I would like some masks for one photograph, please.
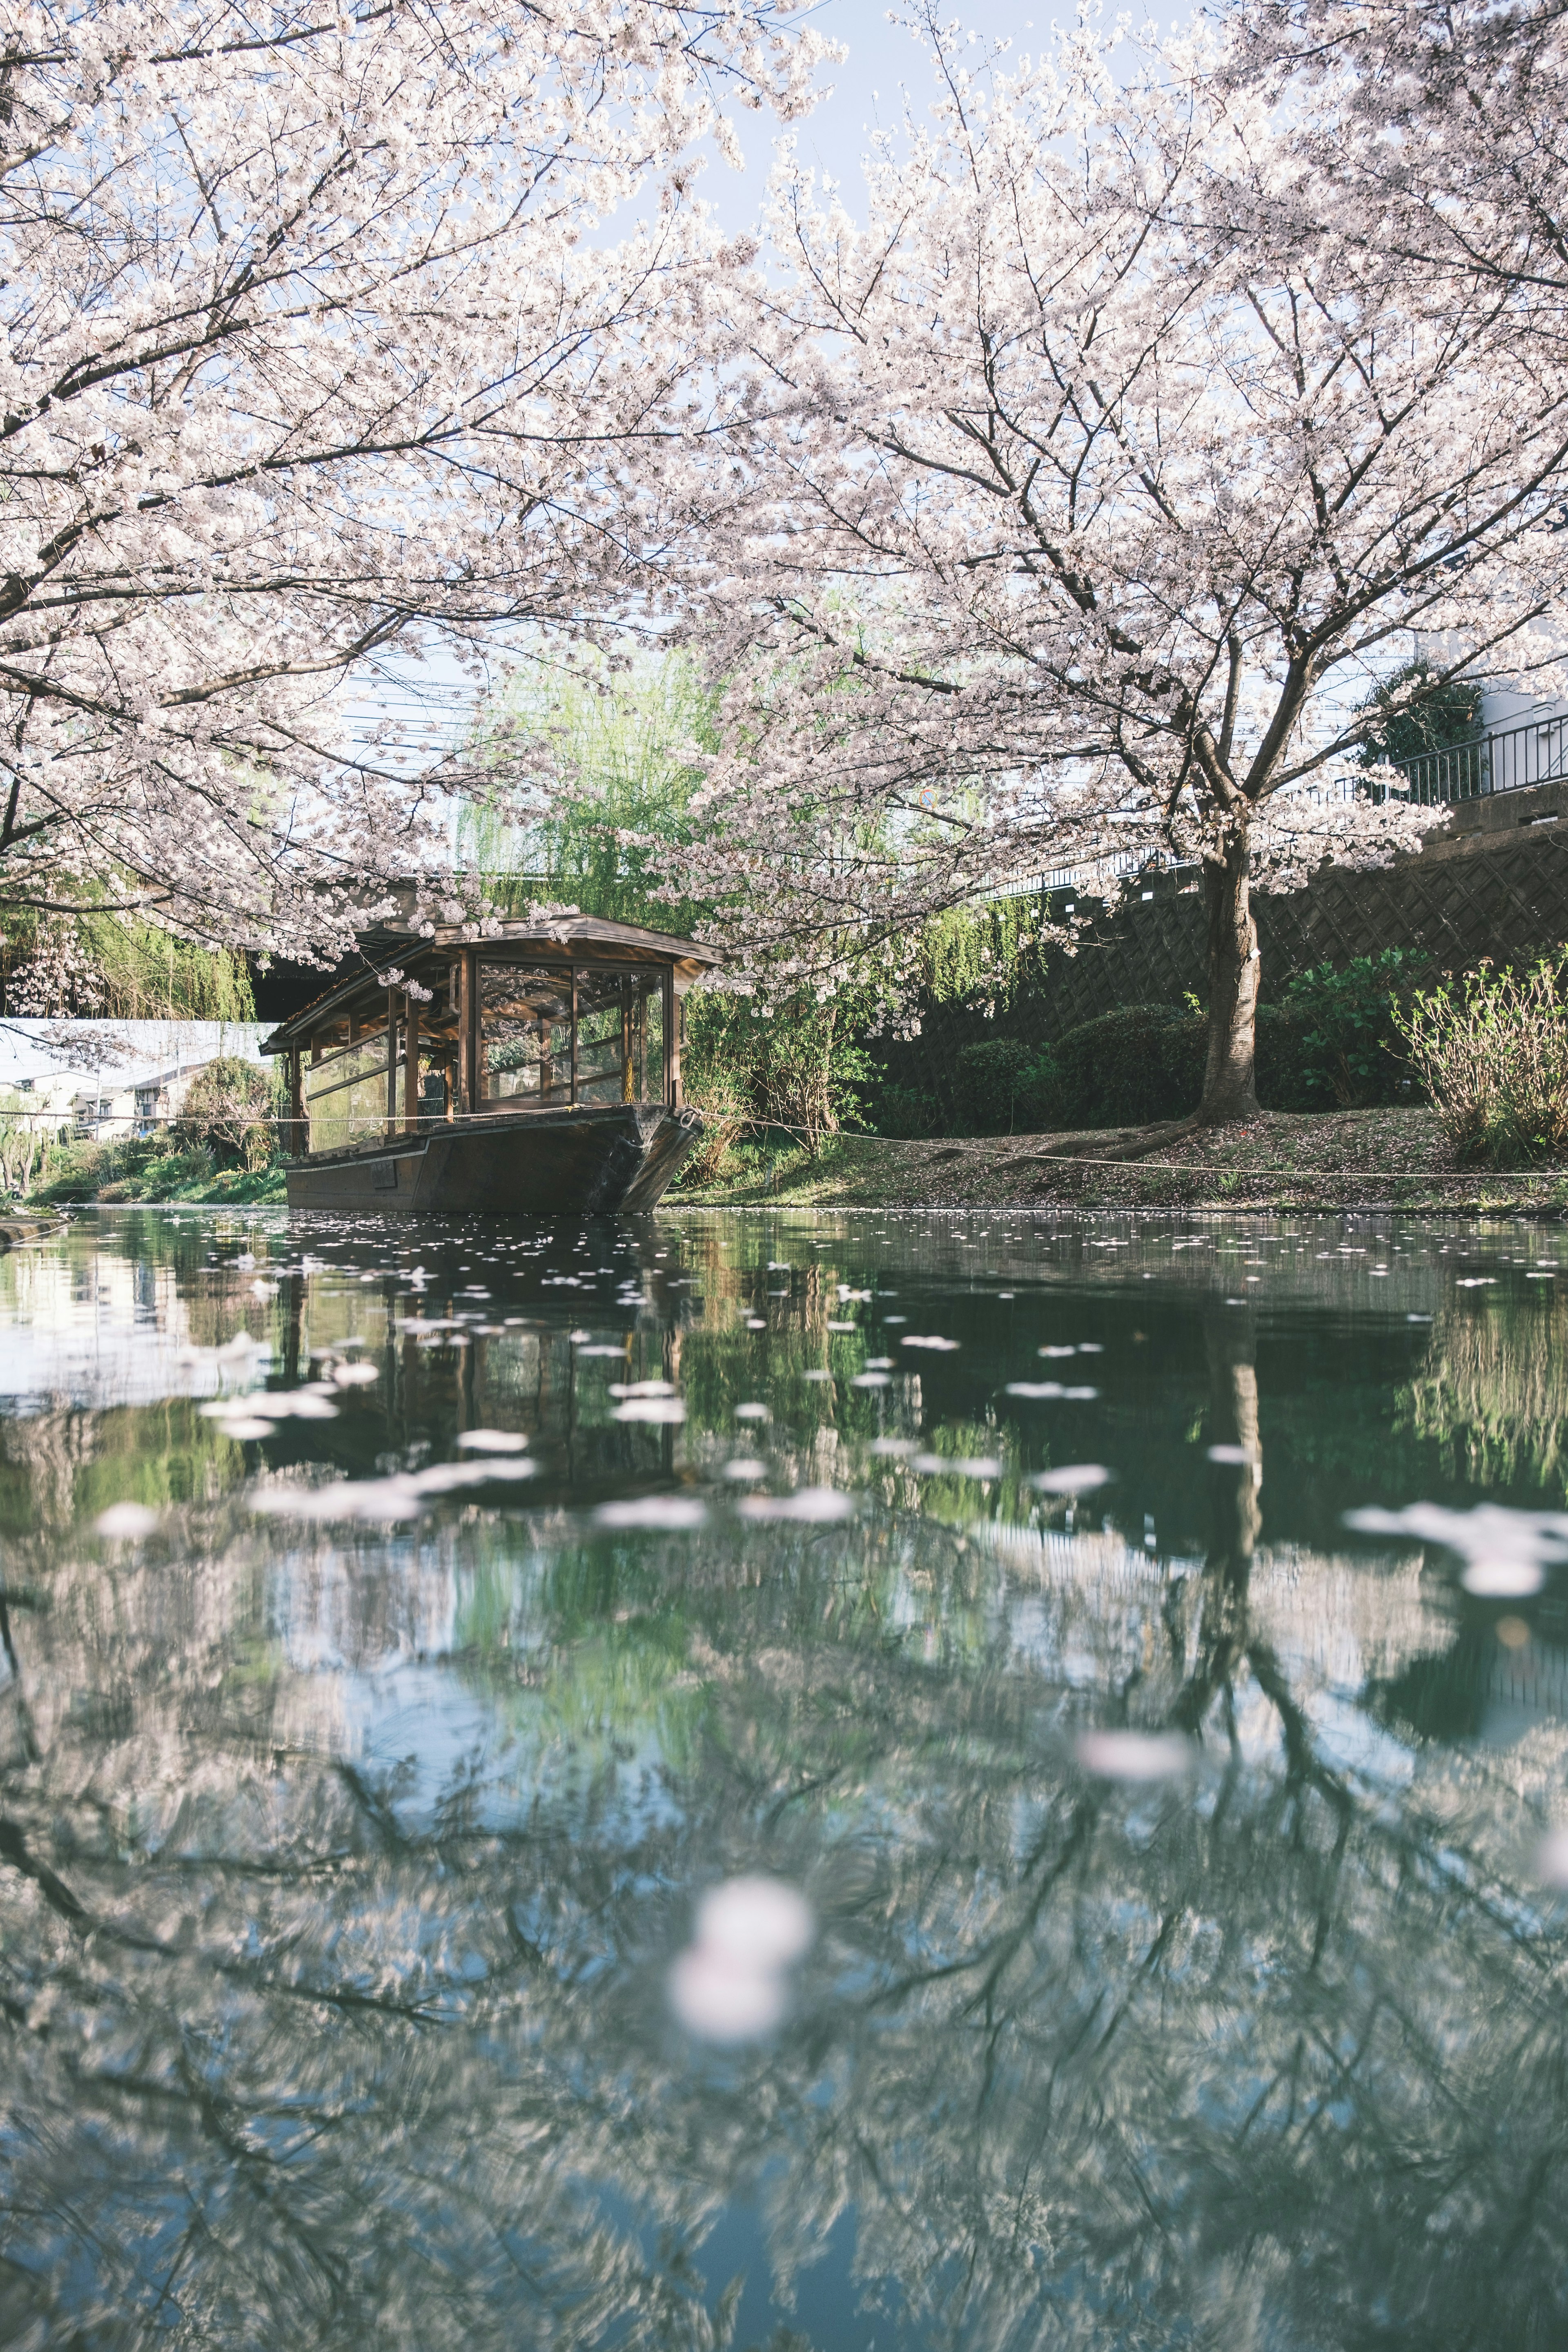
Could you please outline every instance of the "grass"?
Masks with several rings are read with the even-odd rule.
[[[1384,1206],[1472,1213],[1498,1210],[1568,1213],[1568,1166],[1546,1166],[1519,1174],[1457,1168],[1438,1115],[1426,1107],[1309,1114],[1263,1113],[1246,1125],[1184,1135],[1138,1161],[1095,1164],[1129,1129],[1073,1137],[1084,1156],[1063,1160],[1047,1156],[1060,1138],[1046,1135],[905,1141],[844,1132],[826,1140],[814,1159],[801,1149],[725,1167],[726,1181],[679,1187],[675,1198],[692,1204],[958,1208],[1059,1203],[1081,1207],[1223,1204],[1272,1209]]]
[[[258,1171],[219,1167],[206,1150],[171,1150],[161,1138],[140,1142],[70,1144],[51,1157],[46,1174],[28,1195],[28,1206],[144,1202],[224,1204],[282,1203],[286,1198],[283,1169],[275,1162]]]

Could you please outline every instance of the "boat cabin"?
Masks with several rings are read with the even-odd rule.
[[[418,935],[387,929],[366,934],[361,944],[363,970],[341,981],[263,1042],[262,1052],[286,1056],[289,1102],[285,1142],[291,1158],[315,1158],[489,1118],[642,1105],[680,1109],[680,1015],[686,989],[722,960],[713,949],[612,921],[571,915],[545,922],[510,919],[481,939],[470,925]]]

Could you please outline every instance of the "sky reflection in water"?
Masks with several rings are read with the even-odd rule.
[[[1568,1247],[1552,1228],[1325,1221],[670,1215],[586,1229],[291,1220],[280,1213],[121,1211],[0,1261],[0,2344],[18,2346],[806,2347],[1561,2346],[1568,2336],[1565,2049]]]

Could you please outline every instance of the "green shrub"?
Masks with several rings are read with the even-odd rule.
[[[945,1118],[938,1095],[929,1089],[884,1081],[874,1096],[874,1130],[889,1139],[921,1139],[946,1133],[950,1123]]]
[[[1568,1140],[1568,951],[1542,961],[1523,974],[1486,965],[1450,986],[1417,994],[1408,1010],[1396,1010],[1394,1017],[1415,1068],[1438,1108],[1459,1158],[1501,1169],[1528,1166],[1563,1155]]]
[[[1399,1101],[1412,1092],[1413,1066],[1394,1019],[1396,1007],[1407,1009],[1417,989],[1431,980],[1433,961],[1426,952],[1395,949],[1353,959],[1339,970],[1326,962],[1295,976],[1285,988],[1281,1010],[1301,1026],[1300,1051],[1290,1092],[1302,1097],[1299,1108],[1365,1107]]]
[[[683,1072],[687,1098],[737,1133],[745,1126],[778,1126],[796,1132],[814,1154],[823,1136],[858,1120],[861,1085],[872,1075],[873,1065],[851,1026],[851,1014],[866,1009],[863,992],[846,991],[825,1001],[807,990],[772,1005],[738,994],[702,990],[689,999]]]
[[[870,1097],[875,1126],[885,1136],[905,1138],[1137,1125],[1190,1115],[1201,1098],[1207,1048],[1206,1023],[1195,999],[1181,1006],[1148,1003],[1120,1007],[1066,1030],[1050,1046],[1032,1045],[1012,1034],[994,1035],[963,1045],[932,1069],[933,1084],[883,1079]],[[1396,1013],[1433,968],[1429,956],[1395,949],[1353,961],[1340,971],[1326,962],[1289,982],[1281,1003],[1259,1008],[1257,1033],[1257,1089],[1261,1105],[1275,1111],[1303,1112],[1399,1102],[1422,1085],[1398,1027]]]
[[[1032,1117],[1019,1119],[1019,1126],[1087,1128],[1136,1125],[1189,1115],[1201,1099],[1207,1049],[1206,1024],[1201,1012],[1158,1003],[1119,1007],[1065,1032],[1050,1054],[1037,1061]],[[1333,1107],[1334,1097],[1315,1068],[1310,1024],[1294,1007],[1265,1007],[1259,1010],[1257,1034],[1257,1085],[1260,1101],[1270,1109],[1302,1111]]]
[[[1057,1122],[1068,1128],[1131,1125],[1185,1115],[1194,1109],[1201,1093],[1206,1046],[1204,1019],[1183,1008],[1147,1004],[1118,1007],[1069,1029],[1056,1042],[1053,1057],[1058,1076]]]
[[[95,1141],[73,1139],[60,1142],[49,1156],[42,1174],[35,1181],[29,1198],[39,1203],[55,1204],[89,1202],[96,1198],[101,1183],[110,1181],[117,1167],[114,1148]]]
[[[1031,1048],[1017,1038],[1000,1036],[973,1043],[962,1048],[957,1056],[954,1088],[955,1105],[963,1131],[974,1134],[1010,1132],[1035,1124],[1028,1115],[1039,1092],[1039,1076]]]

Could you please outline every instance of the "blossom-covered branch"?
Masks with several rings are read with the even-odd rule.
[[[345,719],[342,681],[369,665],[406,677],[420,656],[461,660],[508,623],[578,624],[625,596],[640,551],[616,469],[663,434],[689,349],[694,260],[722,271],[722,248],[689,194],[695,141],[733,145],[727,106],[803,110],[824,45],[787,22],[796,0],[585,0],[245,10],[221,0],[34,0],[11,15],[0,55],[0,905],[131,904],[205,940],[326,953],[384,900],[384,884],[450,864],[440,727],[414,742],[374,719]],[[647,190],[660,193],[618,245],[604,241],[611,215]]]

